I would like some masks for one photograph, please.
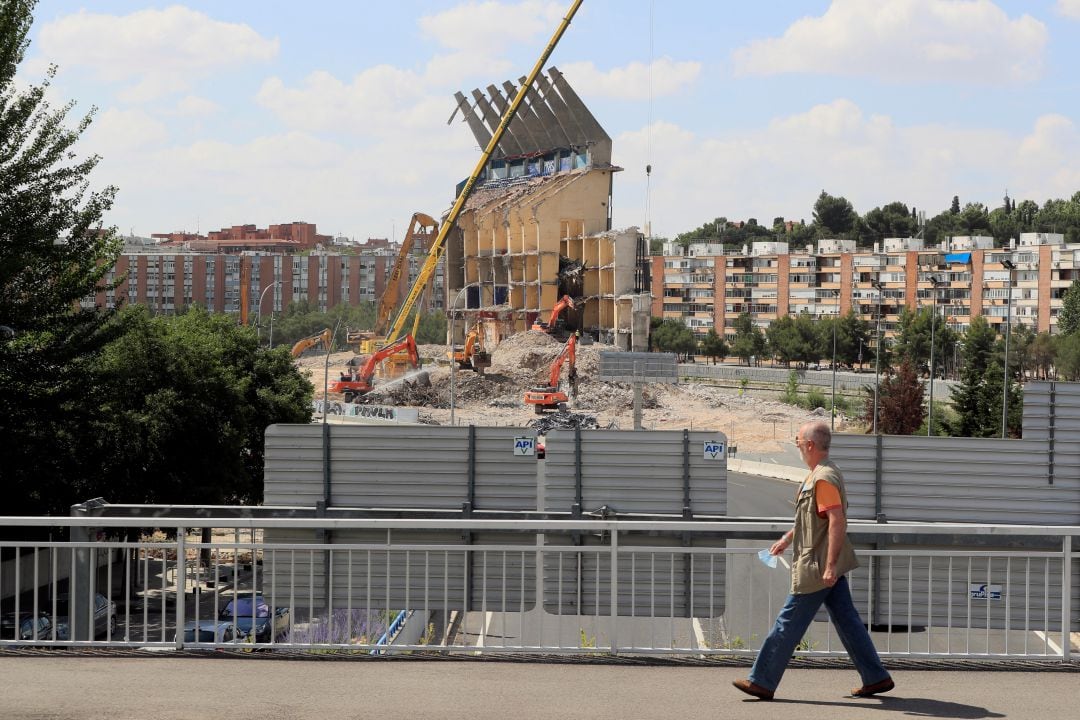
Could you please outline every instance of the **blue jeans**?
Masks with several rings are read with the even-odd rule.
[[[889,677],[853,602],[846,576],[841,578],[833,587],[807,594],[789,595],[785,605],[780,612],[772,630],[762,645],[749,677],[750,682],[772,691],[778,687],[791,657],[823,602],[842,643],[859,673],[864,686],[882,681]]]

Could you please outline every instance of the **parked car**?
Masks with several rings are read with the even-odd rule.
[[[52,630],[52,623],[47,613],[39,612],[36,616],[31,612],[20,612],[17,618],[15,612],[9,612],[0,617],[0,640],[33,640],[36,626],[38,640],[51,640]]]
[[[218,616],[218,620],[235,622],[238,630],[245,635],[254,634],[255,642],[261,643],[270,642],[288,629],[290,617],[289,607],[270,608],[263,596],[248,596],[229,601],[222,609]]]
[[[226,622],[218,620],[206,620],[197,622],[189,620],[185,625],[183,631],[183,642],[188,643],[196,643],[219,644],[241,642],[246,638],[246,634],[241,632],[232,622]]]
[[[110,600],[100,593],[95,593],[93,598],[94,608],[94,637],[115,636],[117,629],[117,607],[115,602]],[[71,607],[71,597],[67,594],[60,594],[56,599],[57,616],[55,620],[58,640],[70,640],[70,623],[68,613]]]

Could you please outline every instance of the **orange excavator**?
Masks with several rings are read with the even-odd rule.
[[[555,305],[550,314],[548,322],[535,321],[530,330],[545,332],[551,334],[557,332],[557,322],[562,311],[567,308],[571,309],[575,309],[575,304],[572,298],[568,295],[564,295]]]
[[[291,349],[291,354],[293,358],[297,358],[309,349],[321,344],[325,350],[329,351],[331,346],[332,338],[331,329],[327,328],[321,332],[302,339],[296,342]]]
[[[567,341],[562,350],[551,365],[548,385],[534,388],[526,392],[524,398],[525,403],[533,405],[536,413],[541,415],[545,410],[565,409],[568,398],[567,394],[560,389],[560,382],[561,370],[564,362],[568,364],[567,378],[571,391],[571,396],[577,397],[576,351],[577,335],[572,335]]]
[[[455,347],[447,353],[450,360],[458,363],[458,367],[465,370],[472,370],[480,374],[491,365],[491,355],[485,348],[485,336],[483,320],[477,320],[467,335],[462,350]]]
[[[352,402],[357,396],[366,394],[373,389],[376,368],[380,362],[394,354],[403,351],[407,353],[409,363],[414,369],[419,367],[419,357],[415,340],[411,334],[407,334],[398,340],[385,346],[368,356],[362,367],[357,368],[359,358],[355,357],[350,362],[350,370],[341,374],[339,380],[329,384],[328,392],[342,393],[346,402]],[[429,380],[424,372],[417,377],[418,384],[428,384]]]

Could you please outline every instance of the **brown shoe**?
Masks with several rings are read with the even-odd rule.
[[[896,687],[894,681],[889,677],[884,680],[852,690],[851,695],[858,698],[864,697],[868,697],[893,690]]]
[[[747,680],[739,679],[732,682],[734,687],[747,694],[755,697],[761,700],[768,701],[773,700],[774,692],[757,685]]]

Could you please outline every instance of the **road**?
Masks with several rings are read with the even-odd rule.
[[[746,675],[746,667],[662,667],[469,661],[372,662],[236,659],[217,656],[202,658],[0,657],[0,716],[7,720],[181,720],[216,717],[267,720],[330,720],[336,718],[437,718],[441,720],[587,718],[591,720],[619,719],[738,720],[742,718],[855,720],[920,717],[949,718],[1065,718],[1072,714],[1079,682],[1076,673],[950,672],[896,671],[897,690],[879,699],[858,700],[846,696],[858,676],[851,670],[796,669],[788,672],[776,701],[765,704],[734,691],[730,681]]]

